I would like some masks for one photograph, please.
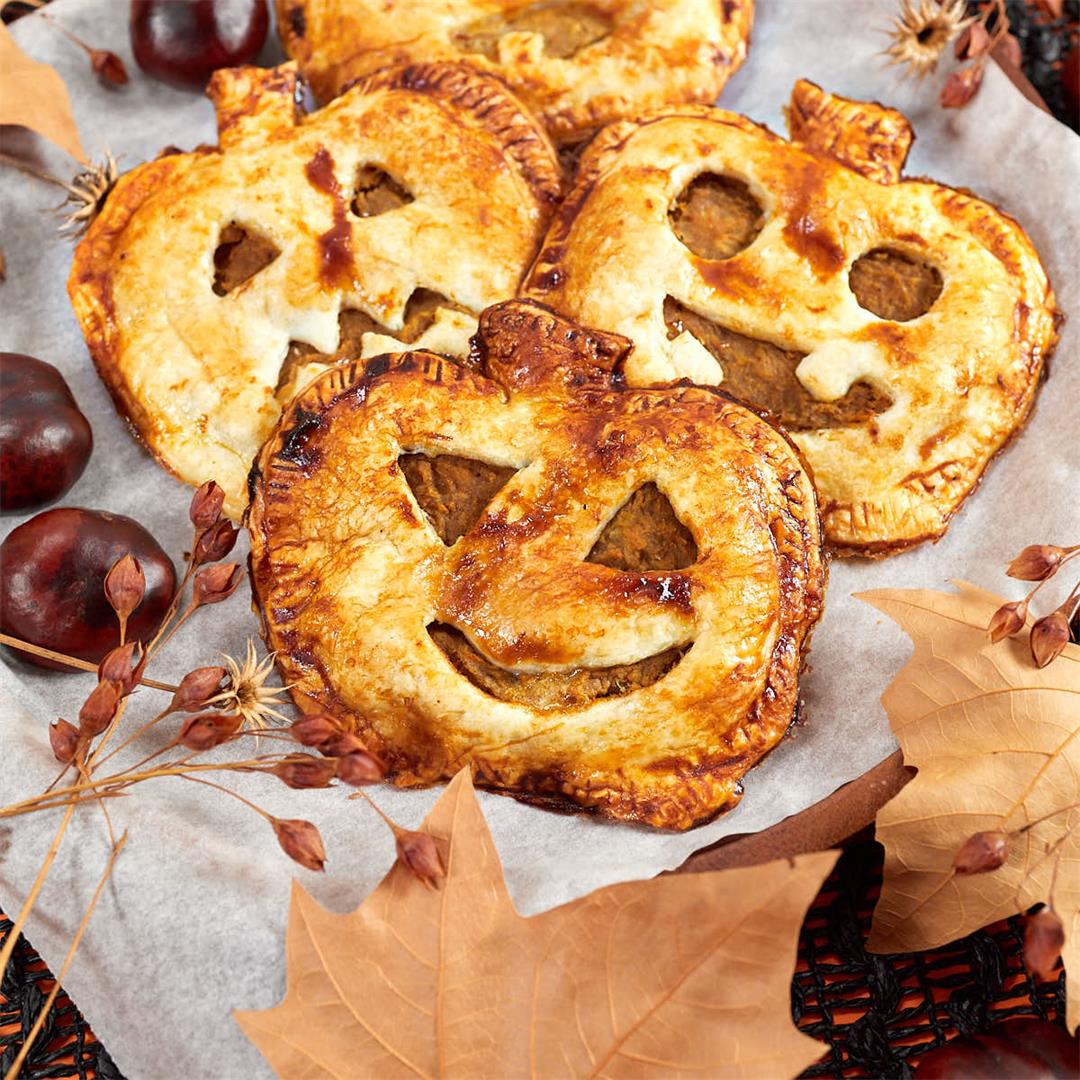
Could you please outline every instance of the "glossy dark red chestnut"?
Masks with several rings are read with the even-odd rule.
[[[246,63],[253,59],[264,43],[268,27],[268,12],[265,0],[132,0],[130,16],[130,35],[135,59],[142,69],[158,79],[181,87],[203,89],[212,71]]]
[[[1080,1056],[1077,1039],[1070,1036],[1064,1025],[1036,1019],[1017,1019],[996,1025],[987,1032],[958,1038],[930,1051],[921,1058],[914,1074],[917,1080],[1036,1080],[1074,1080],[1080,1073]]]
[[[163,617],[177,585],[172,561],[147,531],[130,517],[82,508],[59,508],[42,512],[13,530],[0,545],[0,629],[24,641],[91,662],[97,662],[120,641],[117,619],[104,594],[104,577],[119,558],[129,552],[139,561],[146,578],[144,599],[128,621],[128,640],[147,640]],[[20,657],[45,667],[67,670],[66,666],[19,652]]]
[[[15,353],[0,353],[0,508],[4,511],[36,509],[58,499],[67,492],[83,472],[92,452],[93,438],[89,423],[78,407],[64,378],[54,366],[29,356]]]

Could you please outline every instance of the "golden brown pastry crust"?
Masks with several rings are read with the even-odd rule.
[[[327,100],[355,79],[389,63],[463,59],[499,74],[542,119],[558,142],[582,141],[603,125],[645,109],[686,102],[713,102],[746,55],[754,0],[662,0],[651,4],[632,0],[589,0],[579,3],[478,0],[430,0],[424,3],[389,5],[379,0],[277,0],[277,23],[286,53],[298,62],[320,99]],[[560,11],[577,10],[610,31],[565,57],[545,45],[544,18]],[[487,38],[487,55],[476,50],[476,28],[501,17],[520,18],[523,11],[533,15],[540,31],[518,30]],[[461,38],[470,26],[475,29],[471,38]]]
[[[858,424],[793,433],[814,472],[828,540],[840,554],[884,555],[943,534],[951,516],[976,485],[988,463],[1025,421],[1057,335],[1054,296],[1037,254],[1018,223],[983,200],[932,181],[899,179],[913,133],[896,111],[830,96],[803,80],[796,87],[788,117],[798,141],[788,142],[739,115],[693,105],[638,117],[606,128],[584,152],[574,186],[554,221],[522,292],[582,321],[631,338],[637,344],[625,370],[631,384],[650,385],[682,377],[719,383],[722,367],[691,334],[670,335],[663,316],[666,297],[735,333],[804,355],[796,372],[805,389],[820,400],[836,400],[861,381],[888,393],[892,407]],[[699,258],[676,238],[667,213],[685,186],[705,172],[746,182],[764,210],[764,226],[746,248],[726,259]],[[882,247],[937,268],[944,285],[927,313],[902,323],[881,318],[858,304],[847,279],[858,257]]]
[[[227,513],[240,517],[251,459],[275,422],[292,386],[277,388],[291,341],[306,342],[325,354],[339,348],[339,310],[359,308],[391,332],[402,327],[407,302],[416,289],[430,289],[472,313],[515,292],[561,191],[561,171],[548,136],[498,80],[465,64],[416,65],[378,72],[319,112],[298,119],[295,107],[296,68],[290,64],[274,69],[240,68],[216,72],[209,91],[218,112],[220,147],[166,155],[123,175],[76,252],[67,289],[94,359],[119,408],[159,461],[191,485],[213,478],[227,491]],[[231,222],[253,231],[280,251],[268,266],[224,296],[214,293],[214,251]],[[412,202],[376,216],[359,217],[350,206],[355,175],[370,162],[387,172],[412,195]],[[423,343],[441,349],[435,330]]]
[[[285,682],[302,711],[326,711],[345,720],[387,761],[397,785],[436,783],[468,764],[483,785],[524,797],[568,801],[617,819],[687,829],[736,803],[742,775],[783,737],[795,714],[801,658],[821,609],[826,573],[812,483],[787,437],[743,406],[706,387],[627,390],[618,372],[630,343],[571,323],[536,305],[511,300],[482,314],[474,370],[419,351],[342,364],[312,382],[291,404],[257,459],[248,514],[254,591]],[[456,626],[491,663],[524,671],[562,671],[636,661],[690,644],[674,669],[644,688],[570,708],[538,708],[489,696],[458,672],[427,632],[433,623]],[[697,544],[698,561],[683,570],[631,573],[584,560],[607,522],[636,490],[652,481],[667,497]],[[415,451],[461,455],[516,469],[471,529],[452,546],[445,545],[417,505],[397,459]]]

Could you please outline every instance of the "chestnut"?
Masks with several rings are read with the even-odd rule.
[[[119,642],[119,623],[104,594],[104,577],[119,558],[130,552],[140,564],[146,580],[145,596],[128,621],[128,639],[146,641],[152,636],[169,606],[176,587],[176,572],[167,554],[139,523],[123,515],[81,508],[57,508],[41,513],[14,529],[0,545],[0,630],[24,641],[91,662],[97,662]],[[68,666],[21,652],[17,655],[35,664],[59,670],[72,670]]]
[[[202,89],[214,70],[246,63],[255,57],[265,41],[269,22],[266,0],[132,0],[129,27],[134,56],[140,67],[151,76],[180,87]]]
[[[91,455],[93,444],[92,430],[60,372],[51,365],[28,355],[0,352],[0,509],[7,511],[39,508],[63,496],[81,475]]]

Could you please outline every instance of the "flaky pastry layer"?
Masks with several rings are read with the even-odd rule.
[[[346,721],[387,764],[399,786],[431,784],[469,765],[482,784],[522,797],[563,800],[624,821],[687,829],[737,802],[744,773],[781,739],[796,713],[801,659],[821,610],[826,572],[813,486],[788,438],[753,412],[708,388],[626,389],[618,372],[630,343],[581,328],[539,306],[512,300],[484,312],[470,368],[418,350],[342,364],[316,379],[291,403],[258,457],[248,514],[254,591],[284,680],[302,711],[326,711]],[[687,649],[673,669],[646,687],[568,708],[540,707],[491,697],[458,671],[428,632],[435,625],[455,627],[488,662],[518,672],[564,671],[633,663],[677,647]],[[662,491],[697,545],[697,560],[686,569],[629,573],[585,558],[619,507],[647,483]],[[413,453],[457,455],[516,470],[461,539],[446,545],[418,505],[398,461]]]
[[[339,345],[339,312],[357,308],[391,333],[402,326],[407,303],[416,289],[431,290],[472,313],[515,292],[560,193],[561,174],[550,139],[497,79],[463,64],[416,65],[376,73],[326,107],[308,116],[297,116],[295,64],[273,69],[227,69],[215,73],[209,91],[217,109],[220,145],[186,153],[170,152],[123,175],[75,253],[68,292],[99,372],[139,436],[166,467],[192,485],[213,478],[227,491],[227,513],[238,518],[246,504],[245,480],[255,453],[280,416],[282,365],[293,341],[332,355]],[[278,254],[263,268],[223,296],[215,292],[215,253],[231,225],[251,232]],[[357,214],[353,192],[365,169],[387,174],[408,201],[385,212]]]
[[[277,0],[277,25],[287,54],[295,59],[321,99],[329,99],[353,80],[389,63],[464,59],[499,74],[543,121],[559,142],[578,142],[603,125],[641,110],[685,102],[713,102],[746,55],[754,0],[660,0],[651,4],[632,0],[592,0],[580,3],[447,0],[391,5],[378,0]]]
[[[693,105],[641,116],[604,129],[583,154],[574,187],[558,213],[522,292],[584,323],[624,335],[636,343],[625,370],[631,384],[648,385],[686,377],[723,386],[723,365],[689,333],[674,335],[664,321],[665,298],[735,333],[803,355],[796,376],[818,401],[837,401],[859,381],[882,393],[890,407],[858,423],[792,433],[815,475],[828,540],[841,553],[883,555],[940,536],[989,463],[1026,419],[1057,334],[1055,300],[1044,269],[1025,232],[1012,218],[969,193],[926,180],[901,180],[901,170],[914,133],[901,114],[881,106],[836,97],[803,80],[796,86],[789,112],[790,142],[737,114]],[[668,214],[683,190],[704,173],[744,183],[761,208],[763,225],[748,246],[728,258],[701,258],[676,237]],[[903,322],[882,318],[860,305],[848,280],[853,265],[861,256],[881,248],[938,270],[941,293],[924,314]]]

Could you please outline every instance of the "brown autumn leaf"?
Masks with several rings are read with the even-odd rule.
[[[6,28],[0,23],[0,123],[23,126],[48,139],[83,164],[88,164],[74,120],[66,87],[59,73],[50,66],[33,60],[22,51]]]
[[[282,1078],[535,1076],[639,1076],[657,1072],[728,1077],[793,1076],[820,1057],[825,1047],[794,1029],[790,1014],[790,986],[798,934],[806,909],[837,858],[835,851],[712,874],[675,875],[606,888],[532,919],[518,916],[506,891],[502,869],[466,770],[453,779],[422,827],[435,838],[448,873],[437,890],[429,890],[399,863],[355,912],[341,916],[326,911],[294,884],[287,935],[287,993],[283,1002],[270,1010],[236,1013],[238,1023]]]
[[[921,590],[876,590],[859,596],[898,622],[914,641],[914,654],[881,697],[906,762],[919,770],[917,776],[877,814],[876,836],[885,846],[884,884],[874,915],[869,948],[877,952],[915,951],[937,947],[1041,902],[1049,902],[1065,924],[1064,963],[1073,973],[1067,980],[1067,1023],[1075,1031],[1080,1018],[1080,648],[1069,644],[1054,664],[1039,670],[1031,658],[1026,632],[991,645],[986,628],[1003,599],[961,581],[958,594]],[[973,833],[993,831],[1009,833],[1008,855],[1000,869],[968,876],[955,873],[954,856]]]

